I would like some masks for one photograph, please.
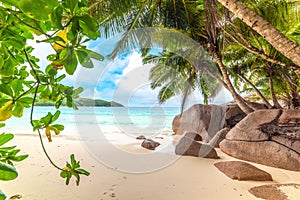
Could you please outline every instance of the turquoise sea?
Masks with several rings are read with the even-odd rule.
[[[97,126],[102,132],[107,134],[112,133],[140,134],[154,134],[159,132],[163,134],[172,134],[172,122],[174,117],[180,112],[180,108],[162,107],[81,107],[77,110],[65,107],[60,108],[61,113],[57,123],[65,126],[63,133],[67,135],[77,133],[83,134],[78,127],[85,126]],[[32,133],[32,128],[29,121],[30,115],[30,109],[25,109],[24,113],[22,118],[12,118],[7,121],[5,127],[1,130],[2,132],[25,133]],[[35,107],[34,112],[34,119],[38,119],[44,116],[49,112],[54,113],[56,108],[48,107]]]

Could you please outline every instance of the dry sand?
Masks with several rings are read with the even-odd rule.
[[[70,185],[66,186],[64,180],[59,177],[59,172],[51,166],[42,151],[38,137],[30,134],[18,134],[10,144],[17,144],[23,153],[27,153],[31,156],[24,161],[16,164],[20,176],[15,181],[3,182],[0,183],[0,188],[9,196],[20,194],[24,200],[103,200],[115,199],[124,200],[197,200],[201,199],[210,200],[229,199],[233,200],[238,199],[254,199],[256,198],[247,191],[252,187],[266,184],[283,183],[296,183],[300,184],[300,173],[254,164],[259,168],[264,170],[270,173],[274,180],[273,182],[243,181],[243,182],[231,180],[215,168],[213,163],[226,160],[235,160],[218,150],[221,160],[215,160],[190,157],[179,157],[171,154],[157,153],[154,154],[155,158],[163,160],[172,158],[174,162],[164,165],[162,169],[157,169],[152,172],[135,174],[119,171],[117,164],[108,166],[104,164],[89,153],[81,141],[75,136],[61,136],[53,138],[52,144],[45,141],[48,150],[53,159],[58,165],[63,166],[71,153],[75,154],[76,159],[80,160],[82,167],[90,171],[92,174],[88,177],[83,177],[79,187],[75,185],[74,178]],[[119,166],[124,163],[128,162],[127,158],[117,155],[121,151],[146,157],[154,153],[139,146],[141,141],[133,140],[127,144],[120,144],[116,145],[119,151],[111,151],[102,152],[102,154],[117,159]],[[291,199],[300,199],[300,194],[293,190]],[[94,141],[93,145],[100,145],[105,146],[103,142]],[[139,166],[139,163],[131,163],[132,166]],[[143,164],[147,167],[146,159]],[[150,160],[148,165],[152,166]]]

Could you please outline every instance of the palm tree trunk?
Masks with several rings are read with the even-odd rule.
[[[274,89],[273,81],[272,72],[269,72],[269,79],[270,91],[273,103],[276,109],[277,108],[282,108],[277,99]]]
[[[268,101],[263,95],[251,81],[244,76],[245,75],[240,74],[240,75],[242,78],[243,79],[254,89],[257,94],[266,105],[268,108],[272,108],[272,106]]]
[[[244,4],[237,0],[216,0],[220,3],[239,18],[243,21],[250,27],[263,37],[277,50],[292,61],[294,63],[300,67],[300,47],[295,43],[289,39],[279,31],[272,25],[257,14],[245,6]]]
[[[240,108],[244,113],[248,114],[254,111],[251,107],[249,107],[243,98],[237,93],[230,80],[229,76],[225,67],[223,63],[220,55],[216,52],[214,52],[213,55],[220,68],[220,70],[223,76],[224,81],[227,87],[226,87],[232,95],[235,101]]]

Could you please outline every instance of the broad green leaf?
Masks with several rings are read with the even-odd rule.
[[[57,129],[57,130],[62,131],[64,130],[64,126],[59,124],[55,124],[51,126]]]
[[[79,25],[81,29],[83,34],[87,36],[91,39],[94,40],[100,37],[100,33],[98,24],[95,19],[94,19],[90,16],[86,14],[86,15],[81,16],[79,19]]]
[[[81,49],[77,49],[84,52],[87,54],[88,54],[89,57],[97,60],[102,61],[104,60],[104,57],[100,54],[96,52],[83,48],[79,48]]]
[[[77,67],[78,63],[77,58],[75,54],[74,50],[72,50],[70,49],[68,53],[68,57],[66,63],[65,61],[65,66],[64,64],[66,72],[70,75],[73,75]]]
[[[21,102],[17,101],[16,103],[15,101],[14,107],[12,112],[13,116],[17,117],[21,117],[23,116],[24,106]]]
[[[58,109],[52,117],[51,122],[52,123],[57,120],[60,114],[60,112]]]
[[[22,82],[23,84],[22,80],[16,79],[14,79],[11,83],[11,84],[14,94],[15,97],[19,95],[23,90]]]
[[[89,54],[90,57],[97,60],[102,61],[104,60],[104,57],[100,54],[96,52],[92,51],[90,51]]]
[[[15,70],[15,65],[16,63],[10,58],[11,59],[7,59],[4,63],[0,69],[0,75],[5,76],[3,77],[8,77],[13,75]]]
[[[5,123],[0,123],[0,128],[1,128],[5,127]]]
[[[33,100],[33,98],[31,97],[22,97],[24,98],[20,98],[18,101],[24,104],[32,104]]]
[[[48,114],[44,117],[41,118],[41,122],[43,122],[45,126],[48,126],[52,121],[52,115],[49,111]]]
[[[28,16],[35,19],[39,20],[44,21],[49,19],[49,16],[55,7],[59,5],[58,0],[20,0],[18,4],[20,9]]]
[[[76,52],[77,56],[79,61],[82,66],[88,68],[92,68],[94,67],[93,63],[88,54],[87,52],[86,54],[86,52],[79,49]]]
[[[10,86],[6,84],[0,84],[0,92],[1,92],[9,96],[13,97],[13,92]]]
[[[62,18],[63,10],[61,6],[59,6],[55,8],[50,17],[52,22],[58,29],[62,30],[65,28],[62,25]]]
[[[3,193],[1,189],[0,191],[0,200],[5,200],[7,196],[4,194],[4,191]]]
[[[13,47],[19,50],[23,49],[25,46],[26,42],[25,38],[21,40],[19,40],[15,38],[10,38],[9,40],[5,40],[4,43],[7,47]],[[16,37],[15,35],[14,37]]]
[[[18,172],[16,171],[15,167],[12,166],[5,163],[0,162],[0,180],[6,181],[15,179],[18,176]]]
[[[0,136],[0,146],[1,146],[8,142],[14,138],[14,135],[10,133],[2,133]]]
[[[81,87],[80,87],[76,89],[75,89],[73,93],[73,96],[76,96],[83,92],[85,90]]]

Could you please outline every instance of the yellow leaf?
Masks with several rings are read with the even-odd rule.
[[[12,101],[8,101],[5,105],[0,108],[0,121],[5,121],[10,118],[12,117],[12,103],[13,103]]]
[[[49,129],[55,133],[56,135],[60,134],[60,131],[56,128],[52,126],[49,126]]]
[[[51,133],[50,132],[50,128],[48,127],[46,127],[45,133],[47,137],[49,142],[52,142]]]
[[[65,42],[61,41],[58,41],[53,44],[53,48],[56,50],[63,50],[65,48],[67,41],[68,43],[67,34],[67,29],[65,29],[60,31],[55,35],[61,37],[64,41]]]

